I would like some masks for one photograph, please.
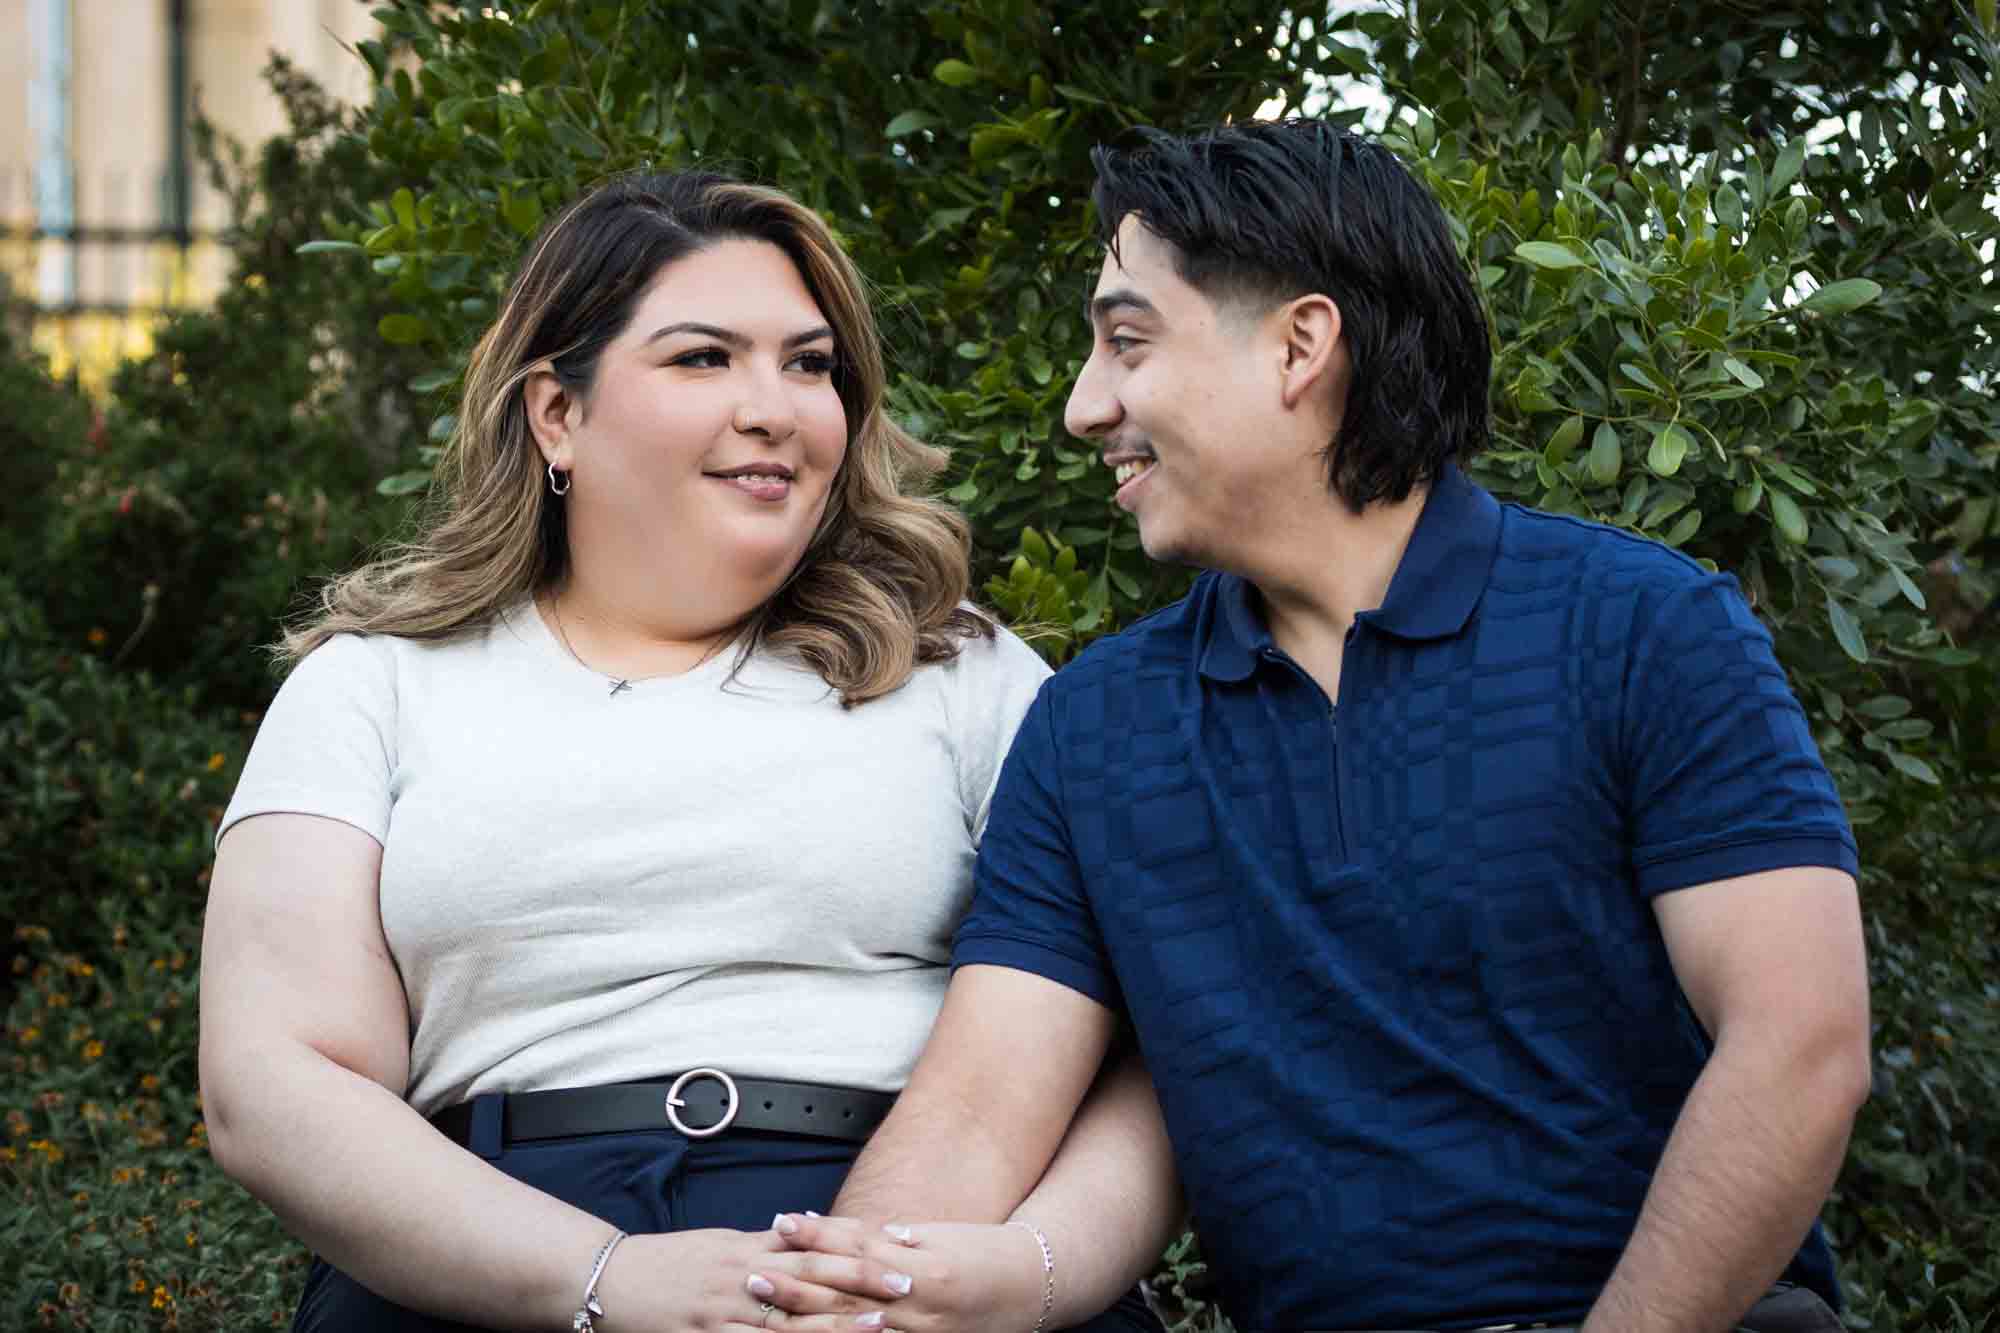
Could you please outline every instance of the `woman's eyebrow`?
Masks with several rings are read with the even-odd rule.
[[[646,340],[646,345],[675,334],[690,334],[712,338],[733,348],[741,349],[750,347],[752,340],[744,334],[718,326],[697,321],[682,321],[656,329]],[[823,324],[789,336],[782,343],[782,348],[789,349],[823,339],[833,339],[835,335],[831,326]]]

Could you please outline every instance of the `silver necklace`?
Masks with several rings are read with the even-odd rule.
[[[668,671],[639,676],[618,677],[602,671],[588,663],[577,652],[569,639],[560,609],[559,595],[551,593],[550,604],[560,641],[566,652],[580,667],[609,683],[609,698],[615,698],[622,693],[629,692],[635,684],[685,673],[702,665],[721,647],[720,643],[707,648],[699,659],[689,667],[678,671]]]
[[[615,698],[621,693],[630,691],[635,680],[647,680],[655,677],[617,677],[601,671],[589,664],[577,653],[568,637],[560,609],[559,596],[552,594],[550,600],[551,608],[561,642],[567,653],[579,666],[609,682],[609,697]]]

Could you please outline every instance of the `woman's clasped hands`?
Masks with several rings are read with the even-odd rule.
[[[793,1333],[886,1328],[908,1333],[1017,1333],[1037,1327],[1043,1315],[1048,1288],[1040,1242],[1031,1230],[1022,1226],[959,1223],[879,1224],[807,1213],[779,1215],[771,1233],[784,1249],[750,1273],[744,1287],[759,1301],[772,1303],[764,1326]],[[877,1301],[873,1308],[860,1308],[855,1302]]]

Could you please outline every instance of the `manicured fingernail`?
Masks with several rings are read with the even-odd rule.
[[[878,1311],[865,1313],[857,1316],[854,1322],[856,1327],[874,1329],[884,1327],[884,1314]]]
[[[899,1224],[889,1224],[884,1226],[883,1230],[901,1243],[908,1244],[912,1242],[912,1231],[908,1226]]]
[[[908,1295],[912,1289],[913,1281],[910,1276],[892,1271],[884,1273],[884,1284],[899,1295]]]
[[[806,1210],[804,1216],[811,1218],[819,1218],[821,1215],[811,1210]]]
[[[774,1217],[772,1226],[779,1234],[789,1236],[795,1234],[799,1229],[797,1221],[787,1215],[779,1214]]]
[[[776,1290],[773,1284],[760,1274],[751,1274],[746,1281],[746,1287],[751,1295],[761,1300],[768,1299],[774,1295]]]

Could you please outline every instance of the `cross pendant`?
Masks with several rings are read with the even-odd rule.
[[[609,693],[609,697],[615,697],[622,692],[630,690],[631,686],[629,679],[618,679],[613,681]]]

